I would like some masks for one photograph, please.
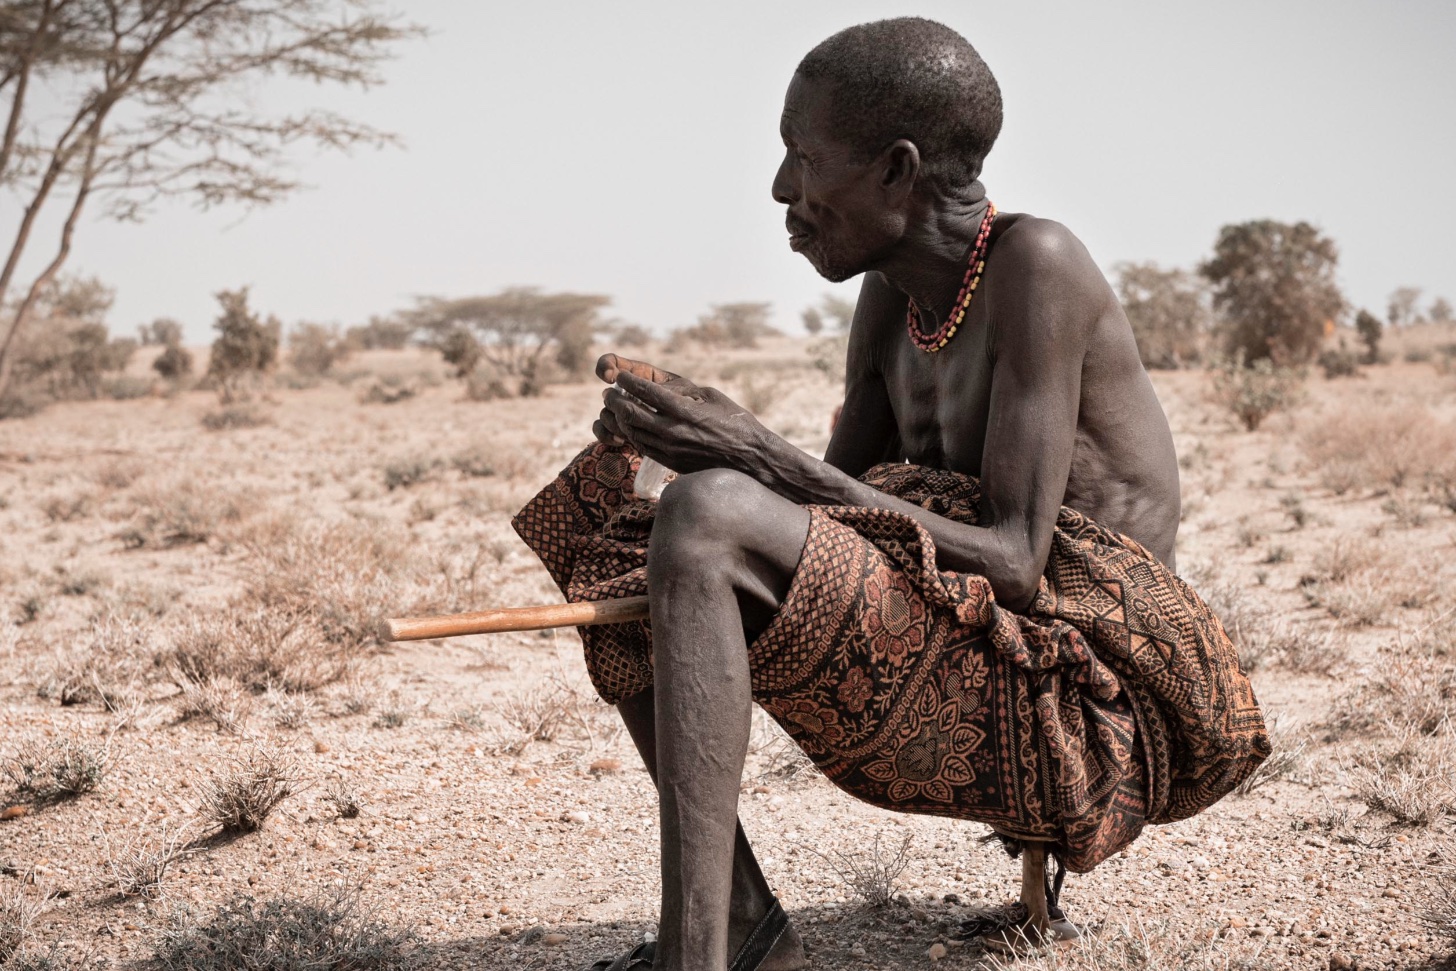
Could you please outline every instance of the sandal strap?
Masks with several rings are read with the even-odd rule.
[[[752,931],[741,947],[730,966],[729,971],[756,971],[777,943],[789,925],[788,917],[778,900],[774,898],[769,910]]]
[[[639,968],[651,968],[655,955],[655,942],[646,941],[637,945],[630,950],[614,958],[609,957],[600,959],[587,966],[583,971],[628,971]]]

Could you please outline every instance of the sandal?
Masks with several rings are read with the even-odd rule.
[[[775,897],[768,911],[745,940],[730,966],[729,971],[756,971],[777,943],[789,926],[789,920],[779,901]],[[583,971],[627,971],[651,968],[655,954],[656,941],[648,941],[640,944],[616,958],[602,958],[583,969]]]

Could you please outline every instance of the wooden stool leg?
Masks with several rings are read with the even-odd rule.
[[[1045,848],[1038,844],[1026,844],[1022,851],[1022,881],[1020,899],[1027,911],[1027,934],[1035,940],[1042,940],[1046,938],[1050,929],[1050,920],[1046,891],[1047,881]]]

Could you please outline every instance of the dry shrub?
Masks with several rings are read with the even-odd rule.
[[[1439,861],[1436,867],[1436,877],[1435,892],[1430,903],[1420,915],[1422,920],[1433,932],[1446,939],[1448,946],[1456,947],[1456,854],[1449,845],[1439,852]]]
[[[119,536],[128,548],[162,548],[209,542],[225,525],[240,522],[249,503],[247,497],[206,486],[195,479],[187,478],[144,490],[136,496],[133,522]]]
[[[1444,815],[1453,811],[1453,780],[1456,767],[1451,757],[1452,738],[1449,732],[1436,738],[1409,737],[1393,756],[1372,755],[1366,764],[1356,766],[1352,771],[1352,784],[1360,799],[1372,810],[1389,814],[1398,824],[1421,827],[1430,826]]]
[[[210,918],[202,919],[188,912],[178,912],[165,932],[151,963],[162,971],[401,971],[421,966],[413,931],[386,923],[375,908],[363,904],[359,889],[334,886],[318,890],[304,898],[278,897],[262,901],[240,894],[221,904]]]
[[[275,723],[284,728],[294,730],[303,728],[315,718],[318,712],[318,706],[312,696],[306,693],[270,690],[269,701]]]
[[[324,798],[333,808],[337,816],[344,819],[353,819],[359,817],[362,812],[362,800],[356,789],[344,779],[333,779],[324,793]]]
[[[1449,611],[1419,629],[1401,633],[1380,648],[1366,678],[1337,701],[1336,725],[1357,729],[1382,728],[1400,735],[1411,733],[1433,735],[1451,724],[1456,705],[1456,667],[1446,635],[1447,625],[1451,615]]]
[[[53,699],[63,706],[99,703],[109,711],[120,712],[132,709],[140,701],[141,683],[147,675],[150,662],[145,655],[150,630],[132,615],[113,611],[102,614],[76,643],[59,649],[53,656],[49,669],[38,679],[37,692],[41,697]]]
[[[1270,965],[1256,953],[1242,958],[1228,952],[1228,946],[1215,938],[1211,928],[1190,927],[1187,921],[1170,919],[1162,922],[1108,922],[1100,926],[1095,934],[1086,934],[1068,947],[1046,948],[1015,958],[989,957],[985,967],[990,971],[1265,971]]]
[[[411,455],[390,460],[383,468],[383,483],[390,492],[400,488],[406,488],[436,478],[441,467],[439,459],[424,455]]]
[[[149,830],[145,822],[137,832],[115,844],[105,829],[101,833],[108,869],[117,892],[124,897],[139,896],[147,898],[161,896],[163,883],[170,866],[188,853],[184,840],[186,827],[169,829],[164,822],[155,831]]]
[[[867,847],[846,853],[836,849],[826,854],[812,847],[807,847],[826,862],[849,889],[867,905],[873,907],[882,907],[888,904],[893,894],[895,882],[908,865],[914,833],[905,832],[897,847],[891,849],[883,843],[883,833],[877,832],[872,842]]]
[[[592,722],[606,710],[594,697],[569,681],[558,671],[551,674],[543,685],[532,689],[518,697],[508,697],[498,705],[497,712],[511,730],[497,734],[494,746],[497,752],[516,756],[532,742],[552,742],[575,738],[595,742],[595,729]]]
[[[211,678],[200,680],[189,676],[176,667],[171,667],[171,675],[179,690],[175,703],[179,721],[200,717],[212,721],[220,730],[229,734],[241,734],[252,709],[252,697],[231,678]]]
[[[258,830],[277,806],[303,788],[296,761],[284,752],[254,745],[242,756],[233,758],[228,766],[215,778],[204,780],[198,784],[200,811],[204,817],[219,825],[223,833],[244,833]]]
[[[818,775],[817,767],[804,751],[782,727],[764,712],[756,709],[749,747],[750,753],[760,759],[762,768],[757,777],[763,779],[773,779],[789,783],[811,780]]]
[[[212,615],[191,615],[175,628],[169,649],[157,657],[160,664],[177,672],[173,675],[180,687],[184,680],[204,685],[216,681],[232,681],[254,693],[272,689],[291,692],[312,691],[345,677],[354,661],[347,647],[330,640],[316,618],[288,609],[298,605],[234,603]]]
[[[24,891],[24,882],[5,879],[0,884],[0,967],[10,967],[22,956],[24,947],[36,919],[44,908],[43,900],[30,898]]]
[[[316,626],[324,643],[347,653],[382,644],[380,621],[385,616],[423,607],[424,566],[405,535],[394,529],[361,522],[321,524],[281,516],[249,532],[241,541],[252,555],[244,567],[246,597],[261,608],[308,620]]]
[[[1435,486],[1452,481],[1456,473],[1456,427],[1439,421],[1422,405],[1349,408],[1304,424],[1299,437],[1307,459],[1327,488],[1339,495],[1352,490],[1386,487]]]
[[[1292,408],[1301,401],[1304,378],[1303,372],[1294,368],[1277,367],[1269,358],[1262,358],[1245,365],[1241,359],[1229,362],[1215,369],[1209,393],[1215,402],[1230,411],[1248,431],[1256,431],[1272,413]]]
[[[1428,571],[1417,570],[1406,566],[1396,569],[1390,567],[1391,557],[1385,548],[1362,536],[1342,536],[1320,550],[1313,559],[1311,572],[1300,578],[1301,590],[1311,606],[1321,607],[1348,627],[1374,626],[1384,622],[1393,606],[1418,608],[1430,605],[1440,595],[1440,586]]]
[[[260,407],[249,403],[226,406],[205,413],[200,420],[204,428],[210,431],[257,428],[271,424],[272,420],[270,415]]]
[[[70,493],[52,493],[41,500],[40,507],[50,523],[69,522],[83,518],[90,513],[96,496],[86,490],[78,490]]]
[[[20,795],[39,801],[49,802],[74,798],[98,788],[112,765],[110,738],[100,741],[72,734],[51,740],[26,740],[17,752],[0,763],[0,770]]]

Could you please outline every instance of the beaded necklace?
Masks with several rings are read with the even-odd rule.
[[[911,339],[915,346],[928,353],[933,353],[943,348],[955,334],[968,309],[984,269],[990,231],[997,212],[995,204],[988,204],[988,208],[978,231],[971,253],[962,288],[945,320],[935,333],[927,335],[922,332],[920,326],[920,313],[913,299],[909,303],[907,314],[907,328]]]

